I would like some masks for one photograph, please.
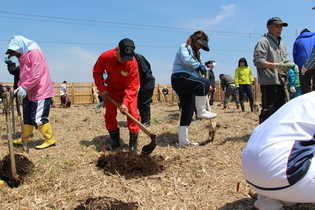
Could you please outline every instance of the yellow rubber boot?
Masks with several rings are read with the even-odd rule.
[[[33,135],[33,131],[34,127],[33,125],[25,124],[24,125],[24,136],[22,132],[23,137],[22,135],[22,137],[18,139],[13,141],[13,144],[18,144],[22,145],[22,140],[29,140],[29,138]]]
[[[4,186],[5,184],[6,183],[2,180],[0,180],[0,187]]]
[[[53,137],[52,130],[50,123],[45,123],[47,124],[44,124],[38,127],[38,129],[43,136],[45,140],[43,144],[40,145],[35,147],[35,149],[43,149],[53,146],[55,146],[55,141]]]

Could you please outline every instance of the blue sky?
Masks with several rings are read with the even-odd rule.
[[[282,31],[283,41],[287,47],[290,60],[292,60],[292,45],[298,34],[305,28],[315,32],[314,20],[315,16],[315,10],[311,9],[315,5],[315,1],[305,0],[276,0],[272,1],[240,0],[236,1],[228,0],[219,1],[199,0],[184,0],[178,1],[162,0],[154,1],[134,0],[130,1],[124,0],[65,0],[44,1],[40,0],[24,0],[8,1],[0,0],[0,50],[3,54],[3,61],[10,38],[14,35],[22,35],[37,42],[47,58],[53,81],[60,82],[66,80],[70,82],[93,82],[91,71],[98,56],[104,51],[116,47],[120,40],[127,37],[135,41],[137,52],[142,54],[150,61],[157,84],[170,84],[170,78],[172,71],[172,66],[176,52],[180,45],[185,42],[190,35],[197,30],[204,30],[210,38],[210,52],[201,51],[202,61],[215,60],[218,64],[215,69],[216,81],[221,73],[233,76],[240,57],[246,57],[255,77],[257,69],[253,66],[252,57],[255,44],[266,31],[266,23],[269,18],[277,16],[290,25]],[[0,82],[13,82],[13,77],[7,72],[5,63],[0,61]]]

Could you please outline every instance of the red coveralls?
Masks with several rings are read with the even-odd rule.
[[[131,115],[139,121],[139,114],[137,108],[137,93],[140,86],[140,82],[137,62],[134,57],[132,61],[126,61],[120,64],[117,59],[115,49],[111,49],[102,53],[99,57],[95,64],[93,68],[93,76],[94,80],[99,92],[108,91],[108,95],[115,101],[122,104],[127,106]],[[105,118],[106,130],[111,131],[118,129],[118,124],[116,119],[117,113],[117,107],[112,103],[108,100],[106,100],[105,103],[106,112],[104,116]],[[139,129],[138,125],[128,118],[127,119],[127,125],[130,133],[139,133],[140,127]],[[105,73],[109,74],[106,80],[106,85],[105,87],[103,75]]]

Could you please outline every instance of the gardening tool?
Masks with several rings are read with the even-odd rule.
[[[156,145],[155,138],[156,138],[156,134],[152,133],[152,131],[151,131],[140,122],[136,119],[129,113],[127,112],[123,112],[123,114],[127,115],[127,117],[137,124],[143,132],[144,132],[151,138],[151,142],[149,144],[142,147],[142,151],[141,154],[146,155],[147,155],[151,154],[154,149],[155,149]],[[120,104],[119,104],[111,98],[112,97],[107,96],[107,99],[111,102],[118,108],[120,108]]]
[[[216,122],[211,119],[210,120],[210,128],[209,133],[210,141],[212,142],[214,139],[215,134],[216,130]],[[210,95],[207,95],[206,99],[207,99],[206,101],[207,109],[210,113],[211,112],[210,99]],[[206,73],[205,77],[208,78],[209,78],[209,71],[206,71]]]
[[[253,84],[253,111],[255,112],[259,112],[259,108],[257,104],[256,105],[257,97],[257,93],[255,84]]]
[[[12,134],[11,115],[11,108],[12,100],[13,93],[7,92],[5,93],[2,94],[2,95],[4,99],[4,103],[6,119],[7,126],[8,130],[7,135],[8,133],[8,142],[10,158],[11,168],[12,172],[12,176],[15,182],[18,183],[19,183],[18,175],[17,174],[15,157],[14,153],[13,142]]]
[[[18,104],[20,112],[19,114],[20,118],[21,128],[21,137],[23,146],[23,150],[27,152],[28,154],[29,152],[28,141],[29,140],[25,138],[25,131],[23,117],[23,99],[18,97]],[[14,92],[14,94],[17,94],[19,90],[20,89],[16,89]]]
[[[211,143],[214,139],[214,138],[216,131],[216,122],[211,119],[210,120],[210,128],[209,133],[210,141]],[[211,111],[211,107],[209,102],[210,98],[209,94],[207,97],[206,104],[207,102],[207,108],[209,112]]]
[[[23,116],[23,104],[22,99],[19,98],[18,101],[19,104],[18,104],[20,108],[20,116],[19,114],[20,118],[21,130],[21,135],[23,147],[23,150],[27,152],[28,153],[29,153],[28,140],[29,139],[25,139],[26,135],[25,137],[25,132]]]
[[[13,139],[17,139],[21,137],[21,132],[15,132],[15,119],[14,112],[15,114],[14,108],[11,110],[13,110],[12,113],[12,118],[14,119],[13,124],[14,128],[13,126]],[[14,97],[15,101],[15,105],[17,106],[15,106],[17,114],[20,118],[21,115],[21,110],[20,112],[21,108],[20,110],[19,100],[17,96]],[[13,104],[11,105],[13,106]]]
[[[12,132],[13,136],[11,137],[15,136],[16,130],[15,123],[15,119],[14,104],[13,106],[14,102],[13,104],[14,94],[12,94],[12,98],[13,96],[11,105],[12,115]]]
[[[286,102],[290,101],[289,92],[287,86],[287,74],[283,72],[279,73],[279,78],[280,82],[283,86],[285,93]]]

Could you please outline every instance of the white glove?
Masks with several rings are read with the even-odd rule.
[[[27,94],[27,93],[26,89],[22,86],[20,86],[13,92],[18,95],[16,96],[21,100],[25,98]]]
[[[305,68],[303,64],[301,71],[301,73],[304,77],[305,73],[310,69]]]
[[[296,91],[295,87],[294,86],[290,86],[290,92],[295,93]]]

